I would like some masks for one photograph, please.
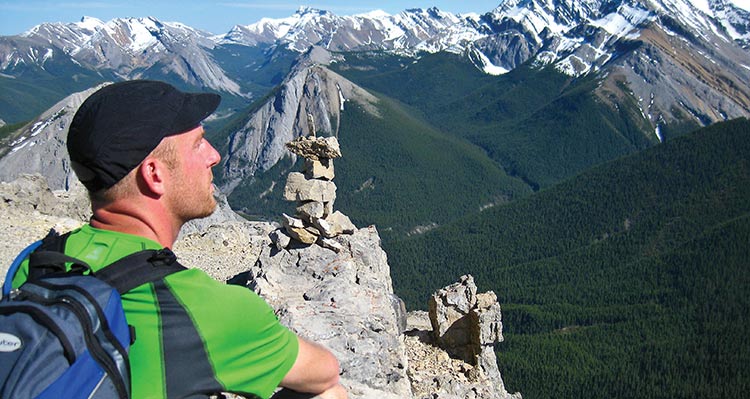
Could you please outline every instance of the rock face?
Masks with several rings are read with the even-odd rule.
[[[55,191],[51,190],[45,178],[37,173],[33,175],[21,175],[18,179],[11,182],[0,182],[0,198],[5,206],[16,211],[36,211],[42,214],[51,215],[63,215],[75,220],[87,220],[91,213],[89,200],[84,187],[79,181],[75,181],[76,186],[70,191]]]
[[[330,348],[339,359],[342,370],[342,382],[349,390],[351,398],[411,398],[411,388],[406,371],[408,364],[401,330],[406,317],[401,300],[393,294],[386,254],[380,247],[380,239],[374,226],[357,230],[350,235],[342,235],[333,239],[342,249],[338,252],[317,245],[295,246],[280,250],[271,246],[263,248],[257,261],[247,273],[247,284],[266,299],[276,310],[282,322],[303,336],[308,337]]]
[[[53,228],[57,231],[68,231],[81,225],[88,216],[88,206],[81,208],[82,199],[73,193],[66,193],[50,190],[45,180],[38,176],[28,176],[11,183],[0,183],[0,242],[4,243],[0,247],[0,279],[4,279],[7,269],[20,251],[33,242],[42,238]],[[84,194],[84,202],[88,201]]]
[[[325,67],[330,62],[333,55],[321,47],[313,47],[300,58],[299,62],[282,83],[275,95],[262,105],[248,119],[246,123],[229,138],[229,147],[223,163],[223,172],[226,183],[220,189],[229,195],[235,187],[244,180],[252,177],[258,171],[265,171],[276,165],[279,160],[288,155],[286,143],[315,130],[326,136],[337,136],[342,113],[347,102],[354,101],[370,113],[378,113],[373,105],[379,101],[363,89]],[[313,116],[314,124],[310,123],[309,115]]]

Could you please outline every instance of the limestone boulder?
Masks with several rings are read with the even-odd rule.
[[[320,235],[320,232],[310,226],[305,226],[302,220],[288,216],[289,215],[283,214],[283,226],[287,234],[292,238],[304,244],[311,244],[315,243]]]
[[[333,180],[335,176],[334,168],[333,163],[333,159],[323,158],[319,160],[314,160],[306,159],[304,167],[305,176],[309,179],[316,179]]]
[[[475,362],[474,358],[478,353],[478,314],[474,311],[476,304],[476,293],[477,289],[472,276],[461,276],[459,282],[443,288],[432,295],[429,302],[429,314],[435,336],[439,344],[453,354],[471,363]]]
[[[269,237],[276,248],[279,250],[286,248],[291,242],[291,237],[282,229],[277,229],[269,234]]]
[[[318,201],[308,201],[302,203],[298,205],[296,209],[298,217],[310,223],[315,219],[319,219],[325,217],[325,207],[323,203]]]
[[[291,172],[288,176],[284,191],[284,199],[290,201],[307,201],[330,202],[335,201],[336,195],[336,184],[330,181],[315,179],[307,179],[301,172]]]
[[[313,219],[313,224],[321,233],[323,237],[331,238],[341,234],[351,234],[357,227],[351,222],[350,218],[339,211],[335,211],[334,213],[324,218]]]
[[[409,321],[414,328],[405,334],[409,345],[410,373],[415,398],[433,398],[520,399],[521,395],[517,393],[511,394],[506,391],[498,366],[494,346],[502,340],[502,329],[501,310],[495,294],[491,291],[478,294],[472,275],[461,276],[458,282],[437,291],[429,300],[429,314],[410,314]],[[428,325],[433,331],[425,331]]]

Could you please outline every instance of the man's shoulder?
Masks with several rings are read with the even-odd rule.
[[[245,287],[225,283],[217,280],[210,276],[203,270],[196,268],[190,268],[188,264],[184,264],[187,268],[179,273],[175,273],[166,277],[168,284],[174,290],[186,292],[206,298],[215,295],[221,294],[223,298],[237,296],[243,298],[248,295],[253,296],[258,296],[255,292]]]
[[[202,270],[194,268],[189,268],[180,272],[167,276],[165,280],[170,289],[183,305],[198,312],[202,310],[207,312],[206,316],[210,318],[231,314],[237,316],[243,314],[249,310],[267,313],[271,317],[274,312],[267,302],[252,290],[246,287],[224,283],[216,280]]]
[[[120,232],[95,228],[87,224],[73,231],[69,234],[65,244],[65,254],[79,259],[90,265],[95,271],[130,254],[148,249],[162,249],[162,246],[154,241],[144,237]]]

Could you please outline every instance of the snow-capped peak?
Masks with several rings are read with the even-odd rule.
[[[75,25],[83,29],[87,29],[93,31],[98,29],[105,25],[105,23],[99,19],[94,17],[83,16],[80,21],[80,22]]]
[[[392,16],[388,13],[380,9],[376,9],[378,10],[373,10],[368,12],[359,14],[355,14],[354,17],[366,18],[379,19],[388,18]]]
[[[736,7],[742,9],[746,11],[750,11],[750,1],[744,0],[727,0],[728,2],[732,4]]]

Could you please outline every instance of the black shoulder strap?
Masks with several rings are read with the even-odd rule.
[[[110,284],[122,294],[148,282],[155,281],[186,268],[177,262],[175,254],[169,248],[165,248],[160,250],[145,250],[131,254],[101,269],[95,273],[95,276]]]
[[[121,295],[147,282],[155,281],[186,268],[177,262],[175,254],[168,248],[158,250],[145,250],[131,254],[97,271],[94,275],[114,287]],[[51,231],[42,241],[42,245],[29,255],[29,280],[37,279],[43,276],[66,272],[66,263],[72,263],[71,270],[82,273],[91,269],[87,263],[78,259],[64,254],[65,246],[69,234],[58,235],[55,231]]]
[[[57,273],[64,273],[66,270],[66,263],[73,263],[73,269],[82,270],[91,269],[86,263],[75,258],[64,255],[64,249],[69,234],[59,235],[53,228],[42,241],[41,245],[29,255],[29,280],[37,279],[42,276]]]

